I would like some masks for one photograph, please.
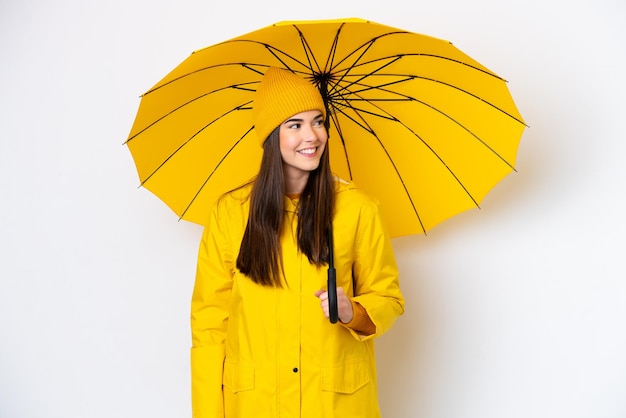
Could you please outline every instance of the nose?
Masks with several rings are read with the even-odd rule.
[[[309,142],[313,142],[317,140],[319,135],[319,133],[312,125],[306,124],[303,130],[301,131],[302,133],[303,140]]]

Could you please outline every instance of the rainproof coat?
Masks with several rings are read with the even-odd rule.
[[[340,323],[332,324],[324,317],[315,291],[326,288],[327,269],[310,264],[306,256],[298,251],[296,238],[297,216],[297,200],[285,198],[285,226],[281,240],[284,268],[284,284],[282,288],[257,285],[237,270],[236,261],[248,218],[250,187],[239,189],[222,197],[212,210],[201,240],[191,314],[192,342],[191,357],[193,417],[198,418],[328,418],[341,417],[380,418],[377,394],[375,359],[373,339],[387,331],[404,309],[404,301],[399,286],[397,268],[389,237],[382,222],[377,203],[349,183],[337,181],[334,226],[334,252],[338,286],[365,308],[376,329],[373,335],[363,336]]]

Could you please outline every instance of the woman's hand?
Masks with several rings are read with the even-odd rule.
[[[353,316],[352,304],[349,298],[341,287],[337,287],[337,296],[338,314],[339,320],[343,323],[348,323],[352,320]],[[315,296],[320,299],[320,305],[324,314],[326,318],[329,318],[329,310],[328,293],[325,289],[321,289],[315,292]]]

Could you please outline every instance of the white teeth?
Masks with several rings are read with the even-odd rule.
[[[303,154],[313,154],[315,152],[315,148],[310,148],[308,149],[300,150],[299,152]]]

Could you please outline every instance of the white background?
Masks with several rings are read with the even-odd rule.
[[[139,104],[139,96],[194,50],[282,20],[358,17],[446,39],[505,78],[528,125],[516,160],[518,171],[499,184],[477,210],[468,211],[438,226],[427,235],[394,239],[408,309],[392,331],[378,341],[380,396],[385,418],[621,418],[626,416],[626,272],[625,265],[626,119],[626,7],[622,0],[422,1],[321,0],[316,2],[110,0],[105,2],[0,0],[0,418],[189,417],[189,306],[200,227],[180,221],[150,192],[140,188],[131,155],[123,144]]]

